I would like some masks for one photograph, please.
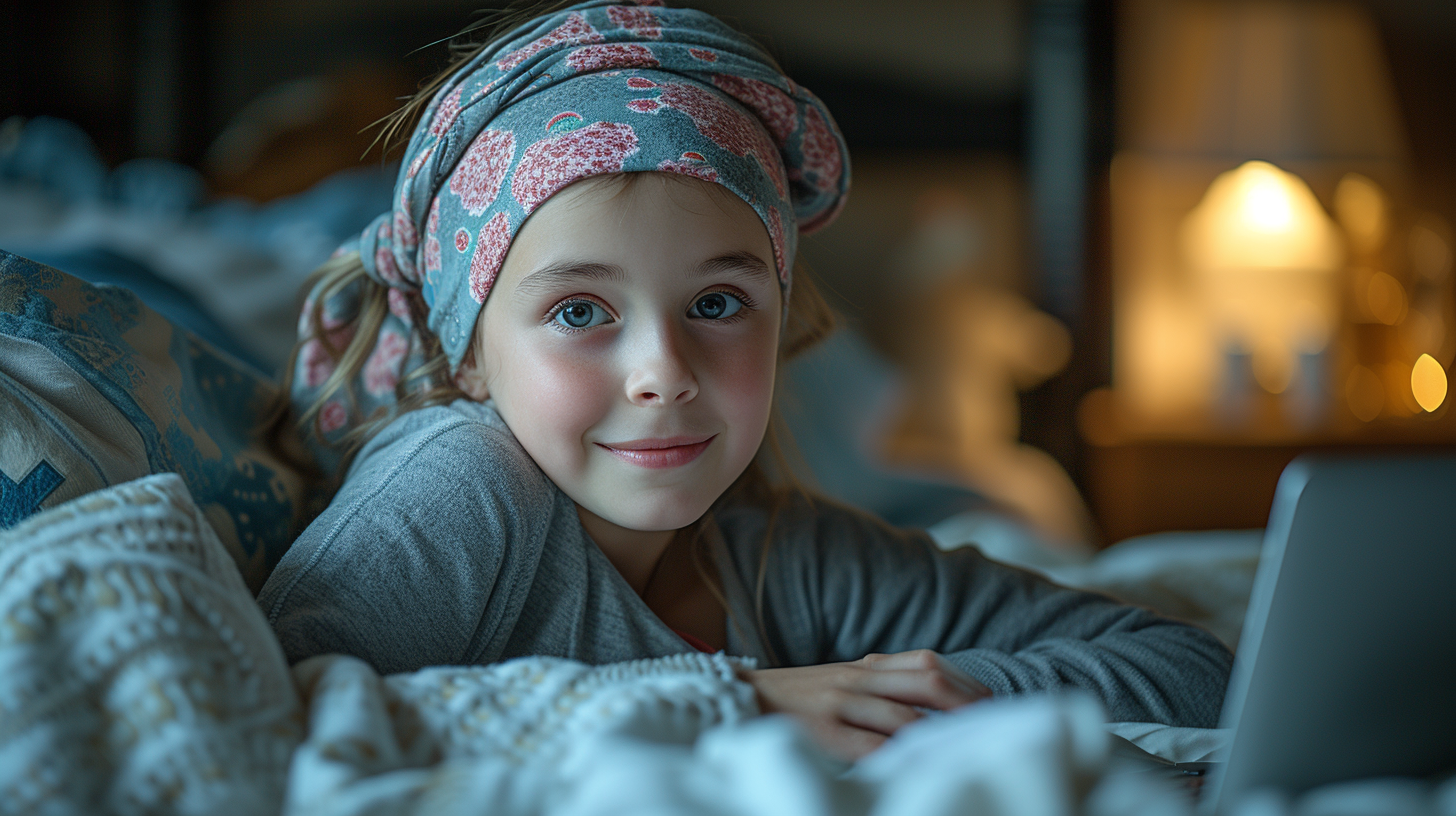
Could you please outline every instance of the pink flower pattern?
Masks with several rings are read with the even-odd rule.
[[[402,333],[386,330],[379,336],[379,341],[365,364],[364,377],[365,389],[371,396],[382,396],[392,391],[400,379],[402,364],[409,347],[409,341]]]
[[[814,184],[821,192],[830,192],[838,187],[843,168],[843,163],[837,140],[817,108],[810,106],[804,118],[805,130],[802,141],[803,169],[806,175],[811,175]]]
[[[716,86],[753,111],[767,127],[779,147],[783,147],[794,130],[798,119],[796,106],[790,97],[772,84],[751,78],[720,74],[712,78]]]
[[[329,434],[341,428],[346,424],[348,417],[348,412],[342,403],[336,400],[331,400],[323,406],[318,416],[318,426],[321,434]]]
[[[621,171],[626,159],[638,151],[637,137],[632,127],[626,124],[600,121],[555,137],[544,139],[533,144],[524,152],[511,181],[512,194],[528,214],[548,197],[572,182],[588,176]]]
[[[565,22],[542,37],[526,45],[507,54],[496,62],[496,67],[503,71],[508,71],[538,53],[557,46],[602,42],[603,36],[578,13],[571,13]]]
[[[404,290],[392,288],[387,292],[387,304],[389,312],[408,326],[413,326],[414,315],[409,296]]]
[[[317,387],[333,373],[337,362],[319,338],[319,333],[312,319],[314,300],[309,297],[304,304],[298,327],[299,335],[311,337],[304,344],[300,351],[297,376],[301,377],[307,387]],[[323,329],[330,346],[340,352],[351,342],[355,334],[357,325],[330,313],[326,302],[323,314]]]
[[[440,200],[438,195],[432,202],[426,224],[426,237],[424,249],[424,264],[426,276],[441,271],[441,249],[437,234],[439,226],[439,214]]]
[[[416,229],[412,220],[406,212],[397,209],[393,212],[392,225],[392,240],[401,257],[407,257],[411,255],[418,245],[418,237]],[[408,268],[405,272],[412,272]]]
[[[382,279],[388,283],[401,284],[402,280],[392,254],[387,243],[382,243],[377,246],[375,253],[375,268]]]
[[[434,144],[423,150],[410,164],[407,171],[406,179],[413,179],[418,173],[433,152]]]
[[[754,156],[773,183],[780,199],[787,196],[787,186],[778,152],[766,130],[755,121],[712,92],[692,85],[677,83],[660,84],[660,92],[655,105],[649,108],[628,103],[629,108],[642,112],[655,112],[662,106],[674,108],[689,116],[700,133],[725,150],[741,157]],[[653,100],[632,100],[636,102]]]
[[[698,154],[692,153],[675,160],[671,159],[662,161],[658,166],[657,170],[691,176],[711,182],[716,181],[718,177],[718,171],[710,165]]]
[[[498,194],[515,152],[515,137],[510,131],[485,130],[472,143],[450,176],[449,190],[460,197],[462,205],[471,216],[479,215],[489,208]]]
[[[319,387],[335,370],[336,362],[318,339],[311,339],[306,342],[300,351],[300,373],[306,386],[310,388]]]
[[[447,131],[459,114],[461,107],[461,97],[463,90],[463,86],[458,86],[441,100],[435,112],[428,131],[433,136],[440,137]]]
[[[477,89],[472,95],[470,101],[473,102],[484,96],[494,89],[501,79],[501,77],[497,77]]]
[[[611,22],[621,28],[629,30],[641,37],[649,39],[661,39],[661,23],[655,14],[645,8],[626,6],[612,6],[607,8],[607,13]]]
[[[638,44],[604,44],[583,46],[568,53],[567,62],[576,73],[585,73],[612,69],[645,68],[658,67],[660,64],[648,47]]]
[[[715,62],[719,59],[716,54],[709,50],[697,48],[689,48],[688,53],[693,57],[704,62]]]
[[[469,248],[470,242],[470,236],[468,231],[463,227],[456,230],[454,241],[457,252],[462,253],[466,252]]]
[[[470,274],[471,294],[477,303],[483,303],[488,295],[498,274],[509,245],[511,236],[508,219],[504,212],[498,212],[481,228],[476,244],[476,249],[471,261]]]

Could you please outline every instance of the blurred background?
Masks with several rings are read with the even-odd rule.
[[[1053,552],[1085,552],[1144,532],[1262,527],[1281,467],[1301,451],[1413,449],[1456,444],[1446,390],[1456,346],[1452,227],[1456,213],[1456,4],[1407,0],[794,0],[704,0],[696,4],[757,37],[835,113],[854,155],[854,195],[837,224],[802,241],[802,258],[845,321],[842,332],[790,369],[783,407],[795,432],[797,466],[826,492],[875,509],[895,522],[926,525],[980,507],[1014,519]],[[0,246],[98,282],[121,283],[257,367],[276,373],[291,347],[301,279],[343,239],[387,207],[395,165],[369,148],[372,124],[447,62],[445,40],[473,20],[474,0],[79,0],[10,6],[0,51]]]

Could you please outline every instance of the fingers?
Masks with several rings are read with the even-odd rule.
[[[882,734],[866,730],[836,721],[802,721],[811,738],[829,754],[845,761],[852,762],[857,761],[880,747],[889,738]]]
[[[868,654],[861,661],[869,668],[877,670],[899,670],[932,669],[950,665],[937,653],[927,648],[890,654]]]
[[[894,734],[899,728],[921,718],[921,714],[909,705],[885,697],[845,692],[835,707],[834,715],[845,724],[886,736]]]
[[[929,687],[934,693],[944,682],[969,694],[971,698],[956,705],[972,702],[992,696],[990,689],[934,651],[923,649],[891,654],[870,654],[858,662],[875,672],[919,672],[934,676],[926,678]],[[914,705],[927,705],[916,701]]]
[[[949,710],[976,702],[989,696],[989,692],[974,681],[937,670],[883,670],[861,672],[853,678],[851,689],[860,693],[884,698],[908,705],[941,710]]]
[[[820,744],[835,755],[854,760],[876,749],[887,737],[922,716],[918,709],[950,710],[991,696],[990,690],[931,651],[921,650],[888,655],[870,655],[858,661],[812,666],[743,671],[739,677],[754,686],[763,713],[779,712],[789,714],[800,720]]]

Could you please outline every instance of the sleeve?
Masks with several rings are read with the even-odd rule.
[[[414,670],[430,665],[473,664],[496,652],[510,633],[532,579],[548,524],[551,499],[548,484],[509,432],[441,409],[418,411],[393,423],[362,451],[336,497],[285,554],[263,588],[258,599],[290,663],[322,653],[344,653],[364,659],[384,674]]]
[[[1141,721],[1198,727],[1216,727],[1233,655],[1210,633],[1102,595],[1065,588],[1035,574],[989,560],[972,546],[944,553],[924,532],[894,529],[866,515],[816,499],[810,512],[785,513],[783,532],[775,537],[767,602],[780,613],[798,637],[788,636],[780,626],[777,647],[807,663],[854,660],[870,653],[889,653],[924,648],[936,651],[1001,695],[1074,686],[1099,696],[1113,721]],[[793,642],[807,636],[817,640],[818,655],[810,644]]]

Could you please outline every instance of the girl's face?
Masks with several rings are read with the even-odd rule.
[[[768,234],[759,216],[732,192],[708,181],[653,173],[623,187],[620,179],[589,179],[564,188],[534,212],[517,233],[478,322],[474,361],[463,363],[456,381],[475,399],[493,398],[500,414],[535,462],[581,509],[612,526],[635,532],[679,529],[695,521],[747,467],[763,440],[770,413],[781,312],[781,296]]]

